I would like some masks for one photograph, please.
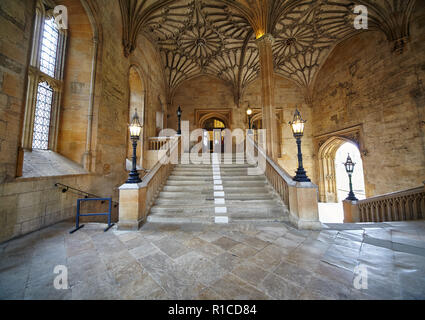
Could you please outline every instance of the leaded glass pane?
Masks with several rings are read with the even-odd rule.
[[[40,66],[40,70],[50,76],[55,78],[56,68],[57,53],[58,45],[59,33],[56,27],[55,23],[54,18],[46,19],[44,25],[44,29],[42,39],[41,49]]]
[[[35,113],[33,136],[32,149],[40,149],[47,150],[48,148],[49,135],[51,112],[53,99],[53,91],[47,82],[43,82],[38,85],[36,108]]]

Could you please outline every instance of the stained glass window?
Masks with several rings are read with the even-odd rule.
[[[38,85],[34,120],[33,135],[32,148],[45,150],[49,149],[49,136],[51,116],[53,101],[54,91],[47,82],[40,82]],[[53,17],[45,20],[43,30],[41,42],[40,71],[54,78],[57,74],[57,58],[59,38],[59,34]]]
[[[45,20],[41,46],[40,69],[43,72],[52,77],[55,77],[58,45],[59,33],[56,27],[54,18]]]
[[[32,148],[35,149],[40,149],[47,150],[48,148],[51,111],[53,99],[53,91],[47,82],[41,82],[38,86],[36,105],[34,124]]]

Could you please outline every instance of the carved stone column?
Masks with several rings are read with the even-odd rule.
[[[272,46],[274,38],[270,34],[266,34],[256,40],[259,49],[260,65],[260,75],[262,83],[262,114],[263,128],[266,129],[267,137],[267,154],[273,159],[277,161],[279,154],[279,137],[276,122],[276,118],[274,102],[274,76]]]

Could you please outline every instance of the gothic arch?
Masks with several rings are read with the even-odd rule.
[[[205,123],[208,119],[215,118],[223,122],[224,123],[226,128],[229,129],[230,129],[230,123],[229,118],[219,112],[213,111],[202,116],[199,120],[198,124],[199,124],[198,128],[203,128]]]
[[[358,142],[349,138],[341,136],[332,136],[325,142],[320,146],[318,154],[319,168],[319,190],[320,202],[338,202],[337,193],[336,178],[335,161],[336,153],[340,146],[345,143],[348,142],[353,144],[360,150]]]
[[[146,84],[142,73],[140,68],[135,64],[131,64],[128,73],[128,118],[127,120],[129,124],[136,108],[139,118],[140,122],[142,126],[142,131],[139,145],[137,151],[137,158],[139,159],[139,163],[140,167],[143,167],[143,157],[145,152],[146,138],[146,131],[144,127],[145,123],[145,116],[146,112],[145,108],[146,102]],[[132,148],[130,140],[129,133],[127,133],[127,151],[126,158],[130,159],[132,155]]]

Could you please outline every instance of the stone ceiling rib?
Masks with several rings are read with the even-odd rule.
[[[235,101],[238,102],[246,85],[259,75],[259,56],[255,38],[267,33],[274,37],[273,52],[275,72],[295,82],[302,87],[309,91],[321,66],[337,43],[359,32],[352,26],[356,16],[353,12],[354,4],[351,0],[157,0],[119,0],[123,19],[123,36],[124,51],[127,56],[134,50],[138,32],[143,32],[155,42],[159,48],[165,69],[167,83],[171,93],[184,81],[201,74],[207,74],[220,78],[234,87]],[[394,51],[402,52],[409,35],[409,23],[415,0],[357,0],[356,4],[365,5],[369,11],[369,29],[383,31],[389,40],[394,42]]]

